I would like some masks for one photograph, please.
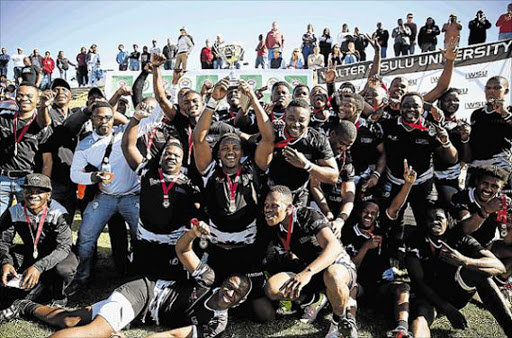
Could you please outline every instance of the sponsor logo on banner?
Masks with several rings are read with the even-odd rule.
[[[486,77],[488,76],[488,71],[475,71],[477,72],[472,72],[466,73],[465,78],[468,79],[472,79]]]
[[[190,78],[186,77],[185,78],[181,78],[179,81],[179,87],[182,88],[191,88],[192,86],[192,80]]]
[[[474,102],[466,102],[464,106],[466,110],[475,110],[481,108],[485,106],[486,102],[478,101]]]
[[[262,83],[263,83],[261,75],[242,75],[241,74],[240,79],[245,81],[254,89],[258,89],[262,87]]]
[[[131,87],[133,84],[133,78],[130,76],[120,76],[116,78],[117,89],[118,88],[123,86],[127,86]]]
[[[307,77],[303,76],[285,75],[285,81],[289,83],[292,87],[294,87],[300,84],[307,84]]]
[[[219,79],[218,75],[214,74],[210,75],[198,75],[196,79],[196,91],[199,92],[200,92],[203,85],[208,81],[212,83],[213,85],[219,81]],[[187,86],[190,87],[191,87],[191,85]]]

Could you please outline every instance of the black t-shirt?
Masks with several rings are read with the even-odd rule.
[[[442,261],[439,256],[441,245],[435,238],[432,238],[424,232],[418,230],[409,236],[406,242],[407,252],[407,256],[416,257],[421,261],[423,269],[425,282],[436,291],[450,292],[450,290],[441,290],[446,289],[446,285],[453,285],[454,275],[458,267],[449,264]],[[479,253],[483,248],[473,237],[463,234],[459,229],[455,228],[447,231],[441,239],[445,242],[452,248],[460,252],[462,255],[473,258],[480,257]]]
[[[220,243],[230,245],[253,244],[257,234],[256,219],[260,210],[259,202],[261,195],[261,189],[262,173],[254,162],[247,158],[242,165],[239,177],[235,174],[229,176],[233,187],[236,183],[235,198],[235,209],[230,211],[230,204],[231,192],[229,182],[226,175],[218,164],[214,161],[210,165],[203,175],[204,187],[202,191],[204,196],[205,210],[211,221],[210,225],[212,242]]]
[[[433,162],[436,173],[436,178],[452,178],[460,175],[460,162],[461,161],[457,160],[456,164],[449,164],[445,161],[436,153],[434,153]],[[443,127],[447,130],[449,138],[454,147],[460,152],[462,148],[462,144],[460,140],[460,135],[459,128],[457,122],[450,121],[444,123]]]
[[[361,118],[359,121],[356,139],[350,150],[352,161],[356,175],[360,175],[367,170],[371,166],[375,169],[378,160],[380,156],[379,152],[377,151],[377,147],[383,140],[383,131],[381,125],[378,123],[370,123],[365,119]]]
[[[169,202],[169,207],[165,208],[163,205],[164,201],[164,194],[159,172],[159,158],[155,158],[148,161],[144,161],[137,169],[137,173],[140,177],[141,183],[140,206],[140,218],[139,227],[144,227],[144,232],[139,231],[138,236],[144,233],[148,235],[138,239],[153,241],[151,234],[170,234],[184,226],[188,226],[192,218],[198,217],[198,212],[193,203],[198,203],[200,199],[198,187],[194,185],[185,175],[181,174],[181,176],[168,192]],[[172,180],[166,179],[164,174],[165,184],[167,187],[171,185]]]
[[[139,52],[131,52],[129,56],[130,59],[133,59],[138,60],[140,56],[141,53]]]
[[[146,52],[143,52],[141,55],[141,61],[143,66],[148,63],[150,62],[150,53]]]
[[[306,170],[297,168],[288,163],[284,158],[283,151],[287,138],[285,134],[284,127],[277,127],[273,159],[270,166],[269,176],[273,185],[284,185],[294,191],[307,186],[309,179],[309,174]],[[318,160],[322,159],[327,160],[333,158],[334,155],[326,136],[309,127],[305,135],[295,140],[289,141],[286,145],[302,153],[310,161],[314,163]]]
[[[336,157],[336,161],[338,166],[339,172],[337,183],[334,185],[326,184],[322,184],[321,186],[325,196],[326,196],[329,208],[334,215],[338,215],[340,211],[343,202],[341,193],[342,189],[342,184],[345,182],[354,182],[354,168],[352,164],[352,160],[350,154],[348,152]]]
[[[39,150],[40,144],[46,141],[53,132],[52,126],[41,128],[36,120],[26,119],[24,120],[18,119],[17,128],[17,137],[19,138],[25,126],[30,125],[22,139],[17,145],[17,155],[15,155],[14,114],[12,111],[1,111],[0,116],[0,170],[5,170],[32,171],[34,164],[34,157]]]
[[[192,274],[193,282],[187,281],[179,282],[169,287],[168,292],[161,300],[161,304],[158,310],[158,317],[160,324],[168,327],[172,329],[194,325],[197,331],[197,337],[212,338],[224,331],[227,325],[228,319],[228,310],[219,310],[211,309],[207,304],[208,300],[219,290],[211,288],[215,279],[214,271],[207,264],[200,264]]]
[[[422,125],[425,126],[425,130],[415,129],[408,127],[402,123],[402,117],[395,119],[382,120],[381,124],[384,134],[384,142],[387,160],[387,167],[395,178],[401,178],[403,175],[403,162],[406,158],[409,165],[413,167],[417,173],[419,177],[431,169],[433,174],[433,151],[441,144],[436,139],[436,132],[434,127],[426,122],[421,118]]]
[[[496,155],[504,152],[508,153],[508,156],[512,156],[512,126],[505,121],[501,115],[496,112],[487,113],[485,107],[474,111],[471,116],[471,130],[470,145],[473,160],[486,160],[494,158],[501,163],[505,159],[499,159]],[[507,110],[512,113],[512,106],[508,106]]]
[[[451,204],[451,208],[450,212],[454,218],[460,221],[461,220],[459,214],[464,211],[467,211],[471,214],[477,213],[481,207],[476,200],[475,195],[475,188],[471,188],[459,192],[452,197]],[[497,220],[497,213],[491,214],[475,232],[471,233],[471,236],[479,242],[482,246],[486,247],[494,240],[499,224]],[[462,227],[459,223],[457,227]]]
[[[33,65],[29,65],[31,66],[26,66],[21,69],[21,77],[23,81],[24,82],[28,82],[34,85],[36,84],[37,76],[37,75],[40,71],[38,67]]]
[[[259,132],[254,111],[251,107],[245,116],[240,118],[235,125],[235,120],[237,115],[239,111],[228,108],[226,109],[217,110],[215,115],[217,120],[228,124],[239,129],[242,132],[249,134],[254,134]]]
[[[377,29],[376,32],[375,32],[381,46],[386,48],[388,47],[389,33],[387,30],[381,29]]]

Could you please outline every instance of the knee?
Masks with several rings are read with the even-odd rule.
[[[284,299],[284,297],[280,289],[287,281],[295,275],[294,273],[286,272],[283,272],[276,274],[270,278],[265,286],[265,294],[269,299],[274,301]]]
[[[327,268],[323,275],[323,278],[326,288],[337,287],[341,285],[346,285],[349,279],[347,269],[340,265],[336,264]]]
[[[407,295],[408,297],[410,290],[410,285],[405,283],[401,284],[398,284],[394,285],[393,292],[394,296],[398,298],[398,297],[402,297],[405,295]]]

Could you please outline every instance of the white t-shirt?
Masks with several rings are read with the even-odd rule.
[[[11,55],[11,61],[13,62],[13,66],[16,67],[24,67],[23,59],[27,56],[23,54],[13,54],[15,55]]]

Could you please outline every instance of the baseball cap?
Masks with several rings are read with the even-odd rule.
[[[67,81],[61,78],[57,78],[53,80],[50,87],[51,90],[55,89],[57,87],[63,87],[71,91],[70,85],[69,85]]]
[[[186,26],[184,26],[180,28],[180,31],[187,31]]]
[[[457,15],[455,14],[450,14],[449,18],[450,17],[457,17]]]
[[[106,98],[104,94],[100,88],[96,87],[92,87],[89,91],[87,97],[88,98],[94,94],[99,94],[102,98]]]
[[[48,192],[52,191],[51,181],[49,177],[43,174],[33,173],[35,174],[30,174],[26,176],[25,183],[20,186],[23,188],[40,188]]]

